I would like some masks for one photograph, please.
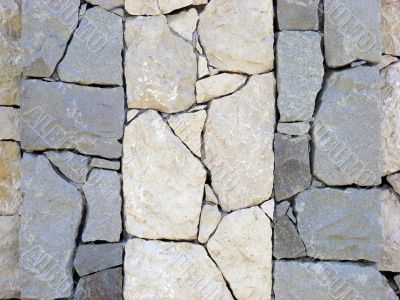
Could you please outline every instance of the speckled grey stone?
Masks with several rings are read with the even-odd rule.
[[[283,216],[276,219],[274,223],[274,239],[273,256],[278,259],[287,258],[297,258],[306,256],[305,247],[299,235],[295,226],[289,218],[288,216]]]
[[[307,122],[296,122],[292,123],[278,123],[277,127],[277,131],[280,133],[288,135],[297,136],[303,135],[309,132],[310,128],[310,124]]]
[[[282,201],[282,202],[276,204],[275,209],[274,215],[274,219],[281,217],[286,215],[290,206],[290,202],[286,201]]]
[[[120,168],[120,161],[112,161],[99,158],[93,158],[90,163],[90,167],[97,168],[115,170],[119,170]]]
[[[318,30],[319,25],[318,8],[320,0],[277,0],[277,11],[278,25],[280,30]]]

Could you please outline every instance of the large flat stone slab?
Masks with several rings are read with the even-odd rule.
[[[209,108],[204,134],[204,145],[205,153],[202,159],[211,173],[212,186],[219,199],[220,204],[225,211],[230,211],[245,207],[259,204],[270,198],[273,186],[274,155],[272,149],[275,125],[275,79],[272,73],[252,76],[244,87],[235,93],[212,102]]]
[[[382,53],[388,54],[396,56],[400,56],[400,21],[398,17],[398,13],[400,10],[400,3],[395,1],[385,0],[381,0],[381,24],[382,46]]]
[[[38,80],[25,80],[23,86],[21,132],[21,145],[23,149],[30,151],[39,151],[49,149],[74,149],[84,154],[100,156],[108,158],[119,158],[122,153],[122,146],[118,140],[122,138],[125,115],[124,110],[124,90],[120,88],[105,89],[93,87],[87,87],[57,82],[46,82]]]
[[[192,240],[196,239],[206,177],[206,171],[201,163],[173,133],[157,112],[150,110],[140,115],[126,127],[124,138],[124,155],[122,171],[123,175],[125,228],[129,234],[142,238],[155,239]]]
[[[328,185],[335,186],[356,184],[362,186],[380,185],[381,181],[381,149],[380,141],[381,137],[380,126],[382,118],[378,67],[360,66],[354,68],[331,72],[328,76],[321,97],[321,104],[316,114],[313,129],[313,175]]]

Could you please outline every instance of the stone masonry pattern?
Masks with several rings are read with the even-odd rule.
[[[0,299],[143,300],[174,299],[181,300],[338,300],[400,300],[400,2],[391,0],[0,0]]]

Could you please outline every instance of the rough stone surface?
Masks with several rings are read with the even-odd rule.
[[[268,217],[272,220],[274,219],[275,202],[274,199],[271,199],[265,202],[260,206],[262,210],[266,213]]]
[[[200,80],[196,82],[196,99],[197,103],[203,103],[225,95],[230,94],[236,91],[245,84],[247,78],[246,76],[237,74],[222,73],[214,76],[209,77]]]
[[[398,59],[398,58],[393,56],[387,55],[383,55],[381,61],[378,66],[380,70],[384,69],[385,68],[391,64],[399,60]]]
[[[329,67],[339,67],[344,66],[356,60],[364,60],[371,63],[379,63],[381,58],[380,9],[380,0],[355,1],[341,0],[334,1],[324,1],[324,33],[325,55],[326,62]]]
[[[400,117],[399,113],[400,107],[400,61],[383,70],[381,73],[382,86],[381,91],[381,96],[383,107],[383,118],[381,122],[382,150],[382,175],[384,176],[396,172],[400,170]]]
[[[278,107],[280,114],[280,122],[307,121],[312,118],[314,111],[316,97],[322,85],[324,73],[323,57],[321,49],[321,37],[319,33],[312,32],[284,31],[278,33],[277,44],[277,71]]]
[[[59,152],[55,151],[46,151],[45,154],[52,164],[56,166],[60,171],[62,173],[70,180],[76,183],[80,183],[82,184],[86,182],[87,175],[89,171],[89,158],[81,155],[79,155],[69,151],[63,151]]]
[[[1,122],[0,131],[0,140],[9,140],[20,141],[20,113],[19,109],[14,108],[10,107],[0,107],[0,118]]]
[[[206,76],[210,75],[210,73],[208,67],[208,62],[206,57],[201,55],[199,55],[198,58],[198,78],[200,79]]]
[[[90,167],[95,168],[108,169],[113,170],[117,170],[117,172],[120,168],[120,164],[121,165],[119,161],[112,161],[99,158],[93,158],[90,163]]]
[[[394,278],[395,281],[398,287],[400,288],[400,275],[396,275]]]
[[[287,215],[288,210],[290,206],[290,202],[288,201],[283,201],[276,204],[275,211],[275,218],[278,218]]]
[[[0,274],[0,298],[3,299],[20,298],[20,294],[19,267],[19,245],[18,240],[19,220],[19,216],[0,216],[0,259],[1,263]]]
[[[375,262],[379,262],[381,255],[381,248],[383,244],[381,217],[380,191],[377,189],[371,189],[367,190],[351,188],[344,190],[326,188],[324,189],[312,189],[301,193],[296,197],[295,204],[295,210],[297,214],[297,225],[301,238],[305,244],[308,255],[316,258],[330,260],[367,260]]]
[[[278,259],[287,258],[298,258],[306,256],[305,247],[299,235],[295,226],[289,218],[288,216],[283,216],[276,219],[274,223],[274,239],[273,256]]]
[[[362,299],[369,300],[382,299],[395,300],[397,298],[384,276],[379,273],[373,266],[364,266],[359,264],[344,262],[307,262],[285,261],[276,261],[274,271],[274,291],[276,300],[284,300],[291,299],[295,300],[306,299],[324,299],[328,300],[343,299]]]
[[[282,200],[287,199],[308,188],[311,184],[311,178],[309,145],[310,135],[305,135],[295,138],[279,134],[275,134],[274,145],[275,162],[274,183],[275,198],[279,201]]]
[[[294,123],[278,123],[277,127],[277,131],[282,134],[297,136],[303,135],[309,132],[310,128],[310,124],[307,122],[296,122]]]
[[[115,85],[122,86],[123,82],[122,77],[122,62],[123,34],[122,18],[113,13],[107,11],[100,7],[95,7],[86,11],[80,24],[76,31],[64,57],[57,70],[59,76],[62,81],[83,84]]]
[[[213,66],[221,71],[227,71],[252,74],[268,72],[274,68],[274,52],[273,47],[274,41],[273,18],[273,4],[271,0],[256,0],[250,1],[234,0],[230,1],[220,0],[212,0],[206,7],[200,16],[198,28],[201,42],[209,62]]]
[[[199,157],[201,157],[202,133],[207,114],[205,110],[201,110],[196,112],[191,113],[187,113],[171,116],[168,121],[168,123],[174,132],[188,147],[193,153]]]
[[[72,33],[77,26],[80,0],[71,0],[67,1],[61,0],[55,0],[50,2],[41,0],[24,0],[22,3],[22,26],[24,30],[22,32],[22,46],[25,51],[24,56],[24,75],[35,77],[50,77],[54,71],[56,66],[63,56],[68,42]]]
[[[127,84],[127,104],[129,108],[140,108],[145,109],[150,108],[158,110],[162,112],[171,113],[185,110],[195,103],[194,85],[197,77],[197,61],[192,46],[181,38],[173,34],[167,23],[167,18],[164,16],[156,17],[144,17],[130,18],[126,21],[125,38],[127,48],[125,62],[125,73]]]
[[[76,292],[74,296],[74,300],[90,300],[94,299],[99,300],[122,300],[122,289],[123,279],[122,268],[113,268],[115,269],[106,270],[81,278],[78,283]]]
[[[87,2],[93,5],[97,5],[102,7],[107,10],[112,10],[119,7],[123,7],[124,5],[124,0],[84,0]]]
[[[363,186],[377,185],[381,183],[380,135],[380,124],[382,119],[379,83],[378,67],[360,66],[355,68],[330,73],[321,96],[321,103],[316,115],[313,130],[313,175],[328,185],[334,186],[355,184]]]
[[[218,225],[222,217],[220,212],[219,211],[217,206],[213,205],[205,204],[202,209],[199,228],[199,232],[198,241],[201,243],[206,243],[209,239],[210,235],[214,232]]]
[[[102,156],[108,158],[119,158],[122,153],[122,147],[118,139],[122,138],[124,118],[124,90],[120,88],[105,89],[80,86],[56,82],[46,82],[38,80],[24,80],[22,103],[21,140],[22,148],[29,151],[50,149],[75,149],[85,154]]]
[[[280,30],[318,30],[319,24],[319,18],[318,14],[319,0],[278,0],[276,6],[277,4],[277,11],[278,25]]]
[[[205,186],[205,200],[210,203],[213,204],[218,205],[218,199],[211,187],[207,184]]]
[[[120,193],[121,191],[121,184],[120,175],[114,171],[98,169],[94,169],[90,174],[88,181],[83,185],[83,191],[88,204],[85,227],[82,236],[82,241],[87,242],[100,240],[103,241],[114,242],[119,241],[122,229],[121,210],[122,201]]]
[[[400,56],[400,21],[398,16],[400,9],[400,3],[395,1],[385,0],[381,0],[381,24],[382,46],[382,53],[398,56]]]
[[[20,212],[21,218],[21,227],[19,232],[20,256],[21,298],[43,299],[66,298],[70,296],[73,287],[72,268],[72,259],[74,252],[75,242],[82,216],[82,196],[78,190],[58,175],[52,168],[50,163],[44,155],[36,155],[25,153],[21,163],[23,201]]]
[[[122,243],[111,243],[109,244],[94,244],[80,245],[77,249],[74,261],[74,267],[77,272],[81,277],[86,275],[92,273],[111,268],[117,266],[122,265],[123,245]]]
[[[253,205],[257,205],[270,198],[273,185],[274,156],[272,148],[275,123],[275,79],[271,73],[262,75],[255,75],[250,78],[246,86],[232,95],[213,101],[210,105],[204,133],[204,143],[205,153],[203,160],[211,172],[212,186],[218,196],[220,204],[225,212]]]
[[[125,0],[125,6],[129,14],[134,15],[155,15],[166,14],[178,9],[192,5],[198,5],[207,4],[207,0],[144,0]]]
[[[20,104],[20,78],[18,77],[14,79],[6,82],[0,82],[0,105],[15,105],[19,106]]]
[[[150,110],[142,114],[135,119],[126,127],[124,139],[124,157],[122,170],[123,174],[125,206],[124,210],[125,220],[125,226],[128,233],[142,238],[155,239],[169,239],[188,240],[197,238],[197,230],[201,209],[206,172],[200,161],[196,158],[172,132],[168,126],[155,111]]]
[[[270,299],[272,280],[272,231],[269,218],[263,212],[260,208],[256,207],[255,207],[234,212],[224,217],[220,223],[216,232],[208,242],[207,248],[211,256],[218,265],[231,288],[236,299]]]
[[[20,189],[20,180],[21,176],[20,167],[20,150],[16,142],[8,141],[0,141],[0,215],[12,215],[16,213],[20,205],[21,200]]]
[[[196,9],[192,8],[187,11],[183,11],[177,14],[167,16],[168,24],[172,30],[179,34],[180,36],[189,41],[192,41],[193,37],[193,33],[196,31],[197,24],[199,17]]]
[[[136,109],[132,109],[128,111],[127,116],[127,122],[129,122],[133,120],[140,112],[141,111]]]
[[[161,299],[166,297],[179,300],[190,299],[198,300],[203,299],[218,299],[227,300],[232,298],[221,274],[202,246],[189,243],[176,243],[157,241],[147,241],[139,239],[133,239],[128,241],[125,249],[124,278],[124,299],[140,299],[149,298]]]
[[[389,183],[393,188],[398,195],[400,195],[400,173],[396,173],[389,176],[387,176],[387,180]]]

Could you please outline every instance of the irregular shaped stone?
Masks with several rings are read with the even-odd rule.
[[[381,92],[381,96],[383,107],[383,117],[381,120],[381,126],[382,148],[381,152],[382,160],[382,176],[394,173],[400,170],[400,163],[399,159],[400,155],[400,121],[399,117],[400,103],[400,61],[394,64],[381,71],[381,79],[382,83]]]
[[[207,104],[204,104],[200,105],[196,105],[189,109],[188,112],[194,112],[206,109],[208,106]]]
[[[185,110],[192,106],[195,102],[194,86],[197,75],[197,62],[192,46],[181,38],[173,34],[167,23],[166,16],[160,16],[158,17],[144,17],[130,18],[126,21],[125,28],[125,40],[127,47],[125,61],[125,73],[127,84],[127,104],[129,108],[152,109],[158,110],[162,112],[171,113]]]
[[[260,206],[262,210],[266,213],[268,217],[272,220],[274,219],[275,202],[274,199],[271,199],[265,202]]]
[[[192,8],[187,11],[183,11],[177,14],[167,16],[168,24],[172,30],[179,34],[180,36],[189,41],[193,41],[193,34],[196,30],[197,24],[199,17],[196,9]]]
[[[295,204],[295,209],[297,217],[297,225],[301,238],[305,244],[308,255],[315,258],[330,260],[367,260],[375,262],[380,261],[381,254],[381,250],[383,243],[381,217],[381,208],[380,191],[376,189],[365,190],[352,188],[341,190],[328,188],[322,189],[313,189],[302,192],[296,197]]]
[[[280,133],[288,135],[296,136],[300,136],[305,134],[309,132],[310,128],[310,124],[307,122],[296,122],[294,123],[278,123],[277,127],[277,131]]]
[[[272,231],[269,218],[257,206],[252,208],[236,211],[224,217],[220,223],[217,230],[208,242],[207,248],[212,258],[216,262],[230,286],[236,299],[270,299],[272,280]]]
[[[225,95],[230,94],[236,91],[246,83],[247,76],[236,74],[222,73],[214,76],[209,77],[200,80],[196,82],[196,99],[197,103],[203,103]]]
[[[124,5],[124,0],[84,0],[87,2],[93,5],[97,5],[102,7],[107,10],[112,10],[116,8],[123,7]]]
[[[273,256],[278,259],[287,258],[298,258],[306,256],[305,247],[299,235],[295,226],[289,218],[288,216],[284,216],[277,218],[274,224],[274,239]]]
[[[400,9],[400,3],[395,1],[381,0],[381,22],[382,48],[382,53],[388,54],[396,56],[400,56],[400,21],[398,17],[398,13]]]
[[[387,55],[383,55],[381,61],[378,66],[379,70],[381,70],[385,68],[391,64],[398,61],[398,58],[393,56]]]
[[[400,272],[400,203],[400,199],[397,195],[392,192],[388,190],[383,190],[381,194],[382,215],[383,231],[384,244],[383,245],[383,250],[380,262],[378,263],[379,270],[383,271]]]
[[[0,82],[0,105],[12,105],[19,106],[20,104],[20,79],[21,78],[17,77],[15,79],[5,82]]]
[[[18,241],[19,221],[19,216],[0,216],[0,260],[2,263],[0,270],[0,298],[3,299],[20,298],[19,262],[19,245]]]
[[[206,202],[208,202],[212,204],[218,205],[218,199],[211,187],[207,184],[205,186],[205,198]]]
[[[309,135],[305,135],[298,137],[291,137],[280,134],[275,134],[274,145],[275,162],[274,183],[275,198],[279,201],[287,199],[308,188],[311,184],[312,175],[311,177],[309,151],[309,143],[310,137]]]
[[[80,86],[58,82],[46,82],[38,80],[24,80],[21,130],[21,145],[24,150],[32,151],[49,149],[75,149],[84,154],[94,155],[109,158],[120,158],[122,150],[119,140],[123,137],[124,109],[124,92],[123,88],[102,89],[100,88]]]
[[[209,109],[204,134],[204,145],[205,153],[203,160],[211,172],[212,184],[214,190],[218,196],[220,204],[224,211],[230,211],[245,207],[259,204],[270,198],[273,184],[274,155],[272,150],[273,136],[275,125],[275,80],[272,73],[252,76],[246,85],[239,91],[231,95],[212,102]]]
[[[20,212],[21,218],[21,225],[19,233],[20,257],[21,298],[45,299],[66,298],[70,296],[73,287],[72,262],[76,240],[82,216],[82,197],[79,191],[72,185],[60,177],[53,169],[50,163],[44,155],[36,155],[24,153],[21,164],[22,176],[22,191],[23,199]]]
[[[191,113],[187,113],[176,115],[171,116],[168,121],[168,123],[174,132],[188,147],[196,156],[201,157],[202,133],[207,114],[205,110],[201,110],[196,112]]]
[[[122,268],[113,268],[115,269],[105,270],[92,275],[86,276],[80,279],[78,283],[74,297],[74,300],[89,300],[93,299],[100,300],[118,300],[122,299],[122,289],[123,279]]]
[[[380,0],[355,1],[337,0],[335,1],[324,1],[324,33],[325,57],[327,65],[332,68],[344,66],[356,60],[364,60],[371,63],[379,63],[381,56],[380,11]]]
[[[140,112],[141,111],[136,109],[132,109],[128,111],[127,116],[127,122],[129,122],[135,118]]]
[[[198,241],[203,244],[207,242],[212,233],[214,232],[218,225],[222,217],[221,214],[218,209],[218,206],[206,204],[203,207],[201,214],[199,229],[199,232]]]
[[[278,218],[286,215],[290,206],[290,202],[288,201],[282,201],[277,204],[275,208],[275,218]]]
[[[400,173],[396,173],[386,177],[388,182],[393,188],[398,195],[400,195]]]
[[[90,167],[95,168],[108,169],[113,170],[117,170],[117,172],[120,168],[120,161],[112,161],[99,158],[93,158],[90,163]]]
[[[164,239],[191,240],[197,238],[197,230],[201,209],[206,172],[200,161],[196,158],[172,132],[169,127],[155,111],[150,110],[141,114],[126,127],[124,138],[124,157],[122,171],[123,175],[125,228],[129,234],[143,238],[152,239]]]
[[[278,98],[278,107],[280,114],[280,122],[307,121],[312,118],[314,111],[316,97],[322,85],[324,74],[324,70],[323,57],[321,49],[321,37],[319,33],[312,32],[284,31],[278,33],[277,48],[277,76]]]
[[[198,58],[198,78],[200,79],[206,76],[210,75],[210,73],[208,67],[208,62],[205,56],[199,55]]]
[[[400,288],[400,275],[396,275],[394,278],[395,281],[398,287]]]
[[[278,25],[280,30],[318,30],[319,24],[318,7],[319,9],[319,0],[278,0],[276,6],[277,4],[277,13]]]
[[[160,15],[161,11],[159,5],[159,0],[125,0],[125,8],[130,15]]]
[[[359,67],[338,71],[334,71],[328,75],[321,97],[321,103],[315,117],[314,125],[312,129],[313,152],[313,175],[328,185],[335,186],[356,184],[362,186],[380,185],[381,181],[380,124],[382,119],[379,83],[379,76],[377,67],[359,66]]]
[[[124,277],[124,299],[142,299],[152,297],[158,299],[166,298],[166,290],[169,297],[175,299],[194,299],[198,300],[203,299],[233,299],[227,287],[221,274],[202,246],[189,243],[176,243],[157,241],[149,241],[138,239],[129,240],[125,248]]]
[[[359,264],[344,262],[308,262],[286,261],[276,261],[274,271],[274,291],[276,300],[297,299],[325,299],[329,300],[340,299],[363,299],[367,300],[382,299],[395,300],[397,298],[384,276],[379,273],[373,266],[367,266]]]
[[[221,71],[226,71],[251,74],[268,72],[274,68],[274,53],[273,46],[274,40],[273,17],[273,4],[271,0],[256,0],[250,1],[234,0],[230,1],[220,0],[214,0],[209,3],[201,14],[198,29],[202,45],[210,64]]]
[[[120,191],[121,193],[121,182],[119,174],[114,171],[98,169],[94,169],[90,174],[88,180],[83,187],[83,191],[88,204],[85,227],[82,236],[82,241],[85,242],[97,241],[98,240],[112,242],[116,242],[120,240],[120,235],[122,230],[121,209],[122,201]]]
[[[22,26],[24,29],[22,32],[22,46],[25,51],[24,58],[24,75],[32,77],[50,77],[54,71],[56,66],[62,58],[71,35],[78,23],[78,16],[80,0],[71,0],[67,1],[59,0],[55,0],[50,2],[41,0],[22,0]]]
[[[14,108],[10,107],[0,107],[0,118],[1,122],[0,131],[0,140],[11,140],[20,141],[20,113],[19,109]]]
[[[70,180],[76,183],[82,183],[82,184],[86,182],[87,175],[90,169],[89,164],[90,158],[80,155],[74,153],[69,151],[64,151],[60,152],[54,151],[48,151],[44,153],[53,165],[54,164],[60,171],[64,175]]]
[[[64,58],[60,63],[57,70],[59,76],[62,81],[83,84],[115,85],[122,86],[123,82],[122,77],[122,62],[123,34],[122,18],[100,7],[95,7],[86,11],[69,45]]]
[[[20,167],[20,150],[18,145],[16,142],[8,141],[0,141],[0,215],[14,215],[17,211],[19,207],[21,202],[20,187],[20,180],[21,176]]]
[[[81,277],[86,275],[92,273],[111,268],[117,266],[122,265],[123,245],[122,243],[110,243],[108,244],[92,244],[80,245],[77,249],[74,261],[74,267],[77,272]]]

